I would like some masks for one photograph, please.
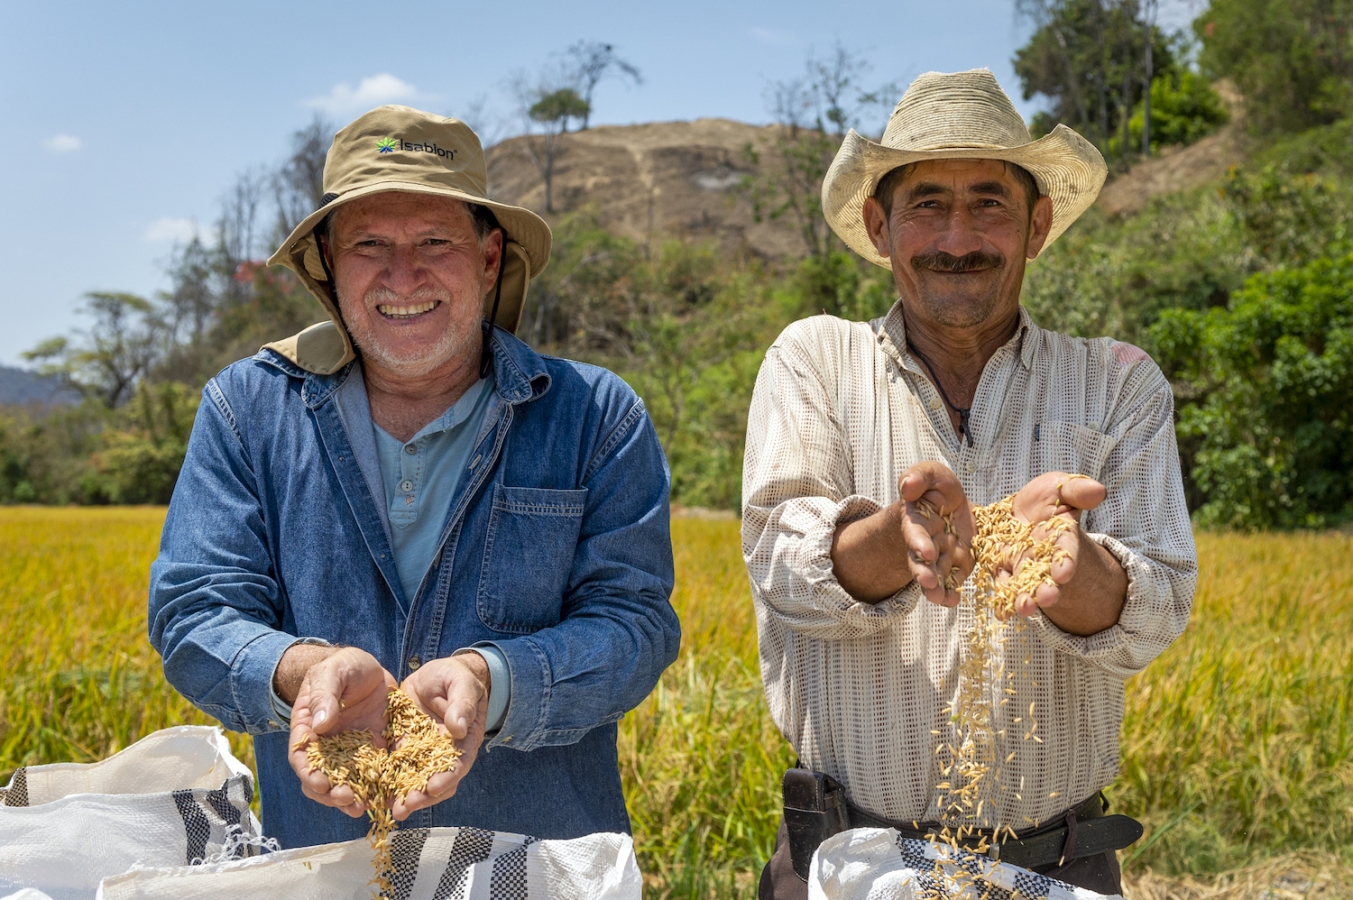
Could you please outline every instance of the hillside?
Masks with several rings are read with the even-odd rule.
[[[554,214],[545,216],[553,224],[560,216],[592,204],[610,230],[643,244],[666,237],[715,239],[725,250],[748,251],[766,257],[804,254],[803,242],[788,219],[755,221],[748,197],[737,189],[743,178],[756,172],[745,151],[748,146],[766,148],[777,126],[756,126],[719,118],[622,126],[601,126],[564,135],[554,171]],[[1154,196],[1192,188],[1217,178],[1245,159],[1238,95],[1224,83],[1218,85],[1232,110],[1233,122],[1189,147],[1167,148],[1159,156],[1140,162],[1107,183],[1097,203],[1109,216],[1137,212]],[[543,212],[545,193],[543,177],[529,154],[527,137],[517,135],[488,148],[490,190],[496,198]],[[763,166],[770,155],[762,152]]]
[[[1230,82],[1222,79],[1212,85],[1227,106],[1231,119],[1217,131],[1188,146],[1163,148],[1158,156],[1137,162],[1126,172],[1110,180],[1103,189],[1097,201],[1098,206],[1111,216],[1134,213],[1142,209],[1152,197],[1190,189],[1220,178],[1232,167],[1242,164],[1247,156],[1244,135],[1244,114],[1243,99]]]
[[[562,150],[555,161],[553,222],[561,215],[594,204],[605,224],[618,234],[644,244],[665,236],[714,239],[727,250],[744,250],[768,257],[803,253],[802,240],[786,221],[754,221],[750,200],[736,189],[745,176],[754,172],[744,151],[748,145],[758,146],[769,139],[774,126],[755,126],[714,117],[691,121],[596,127],[562,136]],[[527,150],[527,136],[505,140],[488,150],[490,189],[496,198],[540,211],[544,209],[544,181]]]

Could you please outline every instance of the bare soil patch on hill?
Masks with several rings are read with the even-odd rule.
[[[564,135],[554,169],[554,215],[544,213],[545,193],[543,176],[530,157],[527,136],[512,137],[488,149],[490,191],[497,199],[531,208],[554,222],[560,215],[593,206],[605,227],[640,244],[653,244],[667,237],[714,240],[725,249],[772,257],[803,253],[802,242],[792,227],[782,220],[756,221],[749,197],[738,189],[744,178],[757,172],[745,151],[748,146],[760,149],[772,138],[775,126],[756,126],[718,118],[706,118],[688,122],[671,122],[624,126],[600,126]]]

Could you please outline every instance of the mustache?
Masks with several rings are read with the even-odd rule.
[[[1003,267],[1006,259],[1001,254],[976,251],[958,257],[943,251],[918,254],[912,257],[911,264],[914,269],[922,269],[959,274]]]

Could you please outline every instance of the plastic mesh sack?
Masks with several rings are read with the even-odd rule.
[[[224,734],[219,728],[204,726],[179,726],[155,732],[107,759],[90,764],[62,763],[20,768],[15,771],[9,784],[0,790],[0,805],[18,807],[42,805],[74,794],[89,793],[114,794],[138,794],[189,788],[218,788],[226,779],[239,775],[250,776],[249,769],[232,754]]]
[[[537,840],[526,836],[468,828],[399,829],[390,836],[396,873],[392,880],[391,900],[569,900],[640,900],[642,885],[630,837],[606,832],[572,840]],[[246,860],[166,869],[138,869],[104,879],[97,900],[238,900],[239,896],[260,900],[371,900],[372,849],[365,840],[274,852]]]
[[[1061,882],[1020,867],[922,841],[901,837],[895,829],[862,828],[845,831],[823,842],[812,860],[808,881],[808,900],[978,900],[1104,900],[1107,896]]]
[[[229,852],[240,856],[253,851],[249,842],[259,840],[260,828],[249,807],[253,796],[252,775],[231,754],[219,728],[173,728],[152,735],[104,761],[87,765],[65,764],[30,767],[17,772],[5,791],[0,813],[0,896],[29,887],[55,900],[87,900],[95,895],[102,877],[122,873],[134,865],[181,866]]]

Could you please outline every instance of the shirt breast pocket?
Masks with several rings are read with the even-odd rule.
[[[477,603],[479,619],[492,630],[513,634],[530,634],[560,622],[563,596],[573,564],[588,489],[565,490],[513,487],[495,483],[487,531]]]
[[[1051,471],[1062,471],[1071,474],[1082,474],[1103,482],[1102,473],[1110,453],[1117,442],[1115,438],[1077,423],[1052,421],[1039,423],[1035,445],[1036,474]]]

